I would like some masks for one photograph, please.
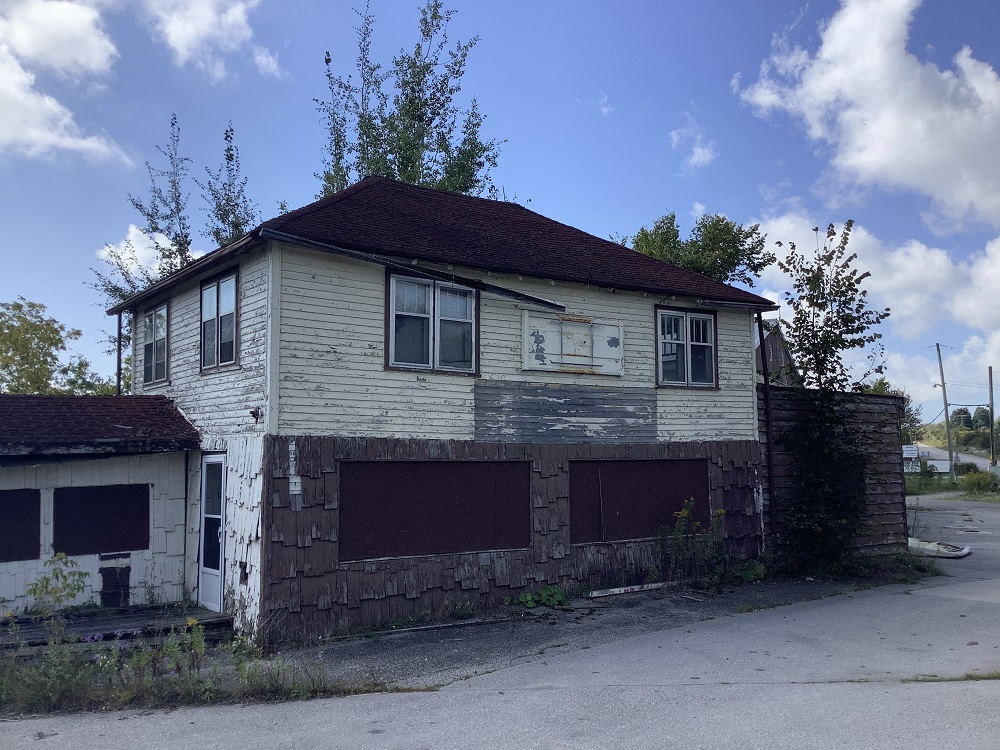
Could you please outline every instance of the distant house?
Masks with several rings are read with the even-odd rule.
[[[0,395],[0,548],[0,609],[21,609],[31,604],[25,593],[26,585],[45,572],[44,561],[59,551],[73,557],[89,578],[85,598],[109,606],[183,599],[186,582],[194,580],[199,526],[197,492],[190,493],[187,484],[188,455],[200,447],[200,435],[169,400],[162,395],[121,397],[89,396],[28,396]]]
[[[764,374],[764,369],[762,358],[766,364],[770,382],[775,385],[794,386],[801,385],[802,380],[787,341],[784,336],[779,319],[763,319],[763,326],[765,333],[763,343],[755,328],[754,337],[756,370],[759,382],[763,382]]]
[[[189,528],[200,540],[188,543],[188,585],[199,602],[231,612],[238,627],[271,638],[300,637],[475,603],[489,604],[548,583],[573,587],[626,582],[657,564],[653,536],[689,498],[705,525],[712,511],[725,511],[726,542],[737,552],[756,554],[761,530],[757,484],[760,453],[752,335],[755,314],[775,308],[768,300],[644,256],[513,204],[435,191],[370,177],[349,189],[264,223],[245,237],[198,260],[108,312],[133,317],[135,393],[169,397],[201,434],[198,450],[188,454]]]

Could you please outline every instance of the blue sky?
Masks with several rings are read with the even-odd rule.
[[[1000,166],[1000,6],[990,0],[857,0],[808,2],[511,0],[494,3],[452,0],[451,40],[481,39],[469,57],[462,95],[475,96],[487,118],[482,134],[504,141],[493,182],[508,196],[543,214],[603,237],[632,233],[674,210],[686,235],[698,214],[719,212],[742,224],[760,223],[769,240],[815,247],[814,227],[853,218],[857,223],[851,246],[872,274],[869,290],[874,305],[893,308],[883,327],[890,379],[910,392],[932,420],[941,408],[934,343],[942,343],[951,402],[986,403],[986,366],[1000,364]],[[0,0],[0,210],[5,236],[0,301],[22,296],[46,304],[52,316],[85,332],[76,348],[109,374],[114,364],[103,352],[102,329],[111,329],[96,293],[86,286],[103,247],[134,235],[139,218],[126,199],[149,194],[145,161],[163,166],[155,146],[166,144],[171,113],[179,117],[182,150],[199,174],[221,162],[223,129],[232,121],[250,193],[267,219],[282,199],[294,208],[315,198],[325,136],[313,99],[327,96],[322,55],[329,49],[337,72],[350,73],[357,52],[353,3],[305,0]],[[374,55],[382,61],[415,42],[419,0],[370,0],[376,19]],[[776,268],[765,273],[757,290],[777,300],[786,282]],[[204,226],[199,189],[191,185],[191,212],[196,232]],[[195,247],[212,249],[201,235]]]

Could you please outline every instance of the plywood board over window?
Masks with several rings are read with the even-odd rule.
[[[40,559],[40,492],[36,489],[15,489],[13,490],[0,490],[0,562],[8,562]]]
[[[533,370],[575,372],[621,376],[624,371],[623,326],[621,322],[562,315],[554,316],[525,310],[523,322],[524,358],[523,363],[524,369]]]
[[[530,462],[480,461],[344,461],[340,465],[340,561],[381,558],[527,548],[530,542]]]
[[[97,554],[149,549],[150,539],[150,485],[146,484],[114,485],[55,488],[53,503],[53,550],[69,555]]]
[[[666,460],[592,461],[570,461],[570,501],[571,543],[577,544],[652,538],[662,526],[671,527],[676,519],[674,514],[682,509],[685,501],[693,500],[693,518],[706,529],[710,522],[708,464],[705,460],[670,459]]]

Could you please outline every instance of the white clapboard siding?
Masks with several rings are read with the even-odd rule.
[[[284,434],[325,434],[472,439],[474,432],[476,377],[425,372],[385,370],[385,270],[379,266],[285,245],[282,249],[279,376],[280,410],[277,430]],[[486,292],[481,295],[479,325],[480,379],[488,381],[524,382],[545,385],[583,385],[598,389],[645,389],[656,394],[659,439],[754,439],[756,419],[750,312],[729,309],[718,311],[719,389],[655,388],[655,305],[659,300],[640,293],[448,268],[453,272],[566,305],[566,317],[591,321],[606,330],[619,331],[622,362],[614,367],[525,369],[525,320],[539,321],[556,314],[547,308]]]
[[[136,394],[163,394],[175,400],[189,420],[205,435],[263,432],[264,424],[249,415],[253,408],[265,409],[265,363],[266,359],[268,264],[265,252],[258,251],[240,262],[239,269],[238,317],[238,364],[202,373],[200,366],[200,282],[196,282],[173,293],[169,301],[168,332],[168,380],[164,383],[142,384],[143,358],[143,316],[141,310],[135,321],[133,387]]]
[[[130,602],[135,603],[157,603],[182,601],[185,596],[185,585],[191,581],[194,569],[184,555],[185,527],[185,460],[183,452],[58,462],[32,466],[0,467],[0,489],[39,489],[41,505],[41,559],[0,563],[0,614],[7,610],[20,611],[32,604],[25,592],[27,586],[47,572],[44,562],[53,556],[53,498],[55,488],[125,484],[151,484],[150,527],[150,549],[130,552],[127,561],[115,561],[130,565]],[[100,567],[109,565],[95,554],[72,557],[87,576],[85,589],[74,603],[99,602],[101,587]]]

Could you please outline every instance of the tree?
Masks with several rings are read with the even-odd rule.
[[[972,429],[980,429],[989,428],[991,422],[989,409],[980,405],[975,410],[972,416],[971,425]]]
[[[922,406],[914,405],[910,396],[904,389],[896,388],[884,377],[880,377],[876,380],[863,388],[863,392],[873,394],[898,396],[903,398],[904,402],[903,414],[900,421],[901,437],[903,445],[913,444],[922,439],[925,431],[921,416]]]
[[[223,156],[223,162],[215,173],[207,167],[208,180],[204,183],[195,181],[202,190],[202,196],[209,208],[205,236],[213,240],[217,247],[223,247],[242,237],[259,223],[259,213],[255,204],[247,197],[246,188],[248,178],[242,175],[238,148],[234,142],[234,130],[230,121],[224,133],[225,146]]]
[[[114,385],[109,378],[104,378],[93,372],[89,363],[85,358],[75,354],[66,359],[61,356],[67,349],[67,344],[81,337],[80,330],[68,328],[54,319],[46,316],[46,308],[43,304],[29,301],[19,296],[15,301],[0,303],[0,393],[13,394],[76,394],[109,395],[114,393]]]
[[[959,407],[952,411],[950,415],[950,420],[952,428],[958,428],[973,429],[973,419],[968,409],[964,407]]]
[[[632,240],[634,249],[644,254],[704,275],[724,283],[741,282],[751,287],[762,270],[774,262],[776,258],[765,246],[766,235],[760,234],[758,223],[746,229],[719,214],[699,218],[688,240],[681,240],[675,214],[671,212],[657,220],[651,229],[641,228]]]
[[[858,255],[847,255],[847,248],[853,223],[850,219],[844,226],[838,242],[834,244],[837,234],[833,224],[828,225],[825,245],[810,258],[798,253],[795,243],[789,243],[789,254],[777,265],[791,278],[792,290],[785,293],[786,301],[792,309],[793,317],[786,325],[785,332],[793,356],[807,387],[839,391],[860,389],[863,381],[871,375],[881,373],[881,345],[876,345],[882,334],[871,330],[890,315],[890,309],[874,310],[868,308],[867,290],[860,287],[871,274],[851,267]],[[855,349],[863,349],[873,345],[868,371],[853,380],[843,360],[843,353]]]
[[[419,38],[411,53],[401,49],[388,71],[371,58],[371,41],[375,20],[366,5],[358,31],[357,83],[334,73],[330,53],[325,54],[326,74],[330,95],[329,101],[315,100],[327,123],[328,135],[323,174],[316,174],[322,181],[320,197],[333,194],[364,177],[377,175],[457,193],[496,196],[488,171],[497,165],[499,142],[481,139],[480,132],[484,119],[474,98],[463,112],[456,103],[469,51],[479,42],[477,37],[448,49],[447,27],[454,10],[443,11],[441,0],[428,0],[420,12]]]

